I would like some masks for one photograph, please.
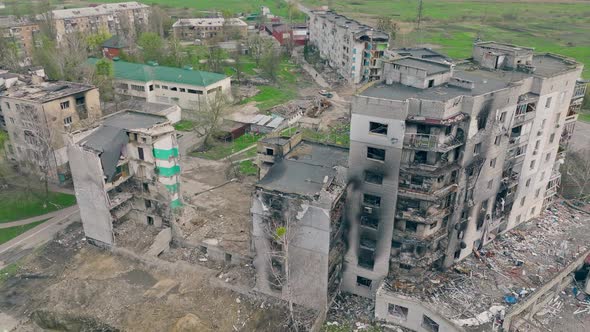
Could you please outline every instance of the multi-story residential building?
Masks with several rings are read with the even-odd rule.
[[[347,149],[339,147],[303,141],[299,132],[291,137],[269,137],[259,141],[257,149],[260,180],[257,184],[252,200],[251,210],[253,219],[252,234],[252,249],[254,253],[254,265],[257,271],[256,288],[260,291],[305,306],[322,310],[326,309],[339,288],[345,246],[343,233],[345,228],[343,217],[346,188],[346,179]]]
[[[76,133],[73,139],[77,142],[68,147],[68,152],[76,196],[86,237],[97,245],[108,246],[116,245],[116,237],[113,230],[115,223],[130,220],[144,223],[149,226],[161,227],[168,225],[174,216],[174,209],[181,206],[179,152],[174,128],[166,117],[132,111],[124,111],[105,118],[100,126],[89,130]]]
[[[215,97],[218,91],[231,100],[231,79],[224,75],[210,72],[198,71],[191,68],[179,68],[160,66],[155,63],[144,65],[115,59],[113,62],[114,68],[115,89],[116,93],[132,98],[144,99],[149,102],[175,104],[183,108],[192,108],[199,107],[208,100]],[[95,65],[98,59],[92,58],[86,62],[91,65]]]
[[[225,38],[237,39],[246,37],[248,31],[248,27],[247,23],[238,18],[231,18],[226,20],[225,18],[187,18],[183,19],[180,19],[172,25],[175,38],[186,41],[204,40],[219,37],[225,34]]]
[[[311,11],[309,23],[309,40],[319,51],[321,57],[327,60],[328,64],[349,82],[355,84],[367,81],[379,80],[382,72],[381,59],[388,48],[389,38],[388,34],[331,11]]]
[[[35,39],[40,30],[38,24],[26,18],[22,18],[18,19],[14,17],[10,16],[0,21],[0,38],[4,38],[9,41],[13,42],[17,49],[20,65],[30,65],[32,60],[33,53],[35,45]]]
[[[135,2],[129,2],[102,4],[91,7],[76,8],[59,10],[52,10],[50,17],[54,26],[56,38],[58,42],[62,42],[66,35],[74,33],[89,34],[106,31],[114,35],[135,35],[137,28],[145,28],[148,23],[151,11],[150,6],[133,1]]]
[[[68,133],[84,127],[101,117],[101,113],[98,89],[91,85],[61,81],[44,82],[42,76],[5,75],[4,90],[0,91],[0,122],[4,124],[9,136],[6,150],[9,158],[20,163],[29,162],[47,171],[49,178],[54,182],[62,182],[66,180],[69,174],[67,154]],[[28,167],[22,169],[32,169]]]
[[[493,240],[497,235],[539,215],[551,200],[560,177],[559,166],[563,159],[560,141],[564,132],[575,120],[575,107],[584,90],[578,82],[583,66],[570,59],[551,54],[533,54],[533,49],[492,42],[481,42],[474,45],[472,60],[453,64],[415,56],[397,57],[384,63],[383,80],[364,89],[353,99],[352,108],[349,174],[355,184],[348,193],[350,226],[349,247],[342,286],[344,290],[364,296],[373,296],[381,280],[389,274],[418,275],[431,267],[446,268]]]

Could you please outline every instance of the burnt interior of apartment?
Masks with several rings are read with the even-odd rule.
[[[88,111],[86,107],[86,98],[84,94],[80,94],[75,96],[75,108],[80,120],[83,120],[88,118]]]
[[[378,228],[381,211],[381,197],[379,196],[368,194],[363,194],[360,215],[358,220],[360,220],[360,232],[358,252],[358,265],[367,269],[372,270],[374,266],[377,243]]]

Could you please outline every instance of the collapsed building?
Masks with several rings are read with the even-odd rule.
[[[166,117],[132,111],[124,111],[105,118],[99,127],[76,133],[74,140],[78,143],[68,146],[68,152],[76,196],[86,237],[90,241],[100,246],[111,246],[116,244],[114,228],[117,223],[133,220],[143,223],[148,227],[159,227],[168,226],[175,216],[175,209],[181,207],[179,153],[174,128]]]
[[[252,250],[254,254],[254,265],[257,271],[256,290],[305,306],[318,309],[326,309],[339,286],[345,248],[343,215],[346,189],[347,149],[339,147],[308,142],[301,139],[301,134],[297,133],[291,137],[268,137],[259,141],[257,148],[258,155],[257,162],[260,167],[259,178],[252,201]]]
[[[321,57],[345,79],[349,82],[355,84],[367,81],[380,80],[382,72],[382,65],[381,60],[389,46],[389,38],[388,34],[331,11],[318,10],[310,12],[309,29],[309,42],[317,48]]]
[[[474,45],[472,59],[453,64],[410,55],[395,58],[384,63],[383,80],[367,87],[354,97],[352,108],[349,174],[354,184],[348,194],[350,226],[349,249],[346,257],[342,289],[365,297],[373,297],[385,277],[403,275],[418,276],[433,268],[447,268],[494,240],[497,236],[539,215],[554,199],[560,179],[559,167],[564,159],[568,136],[563,132],[577,120],[574,106],[585,91],[578,79],[584,66],[569,59],[551,54],[534,54],[533,49],[492,42],[481,42]]]

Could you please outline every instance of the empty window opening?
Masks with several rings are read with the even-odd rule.
[[[475,143],[474,150],[474,155],[477,155],[481,153],[481,145],[482,145],[481,143],[477,143],[476,145]]]
[[[429,88],[434,86],[434,85],[435,80],[434,79],[430,79],[432,80],[429,80],[428,85]]]
[[[406,221],[406,231],[411,232],[416,232],[417,230],[418,223],[411,221]]]
[[[152,203],[151,200],[147,199],[145,201],[145,206],[146,208],[150,208],[152,207]]]
[[[225,253],[225,262],[227,263],[231,263],[232,259],[232,255],[228,253]]]
[[[423,315],[423,320],[421,325],[426,331],[431,332],[438,332],[439,330],[439,324],[437,323],[429,317],[425,315]]]
[[[140,160],[145,160],[144,157],[144,152],[143,148],[139,147],[138,148],[138,155]]]
[[[359,248],[358,261],[358,265],[363,268],[370,270],[374,268],[375,261],[374,256],[375,258],[375,251],[364,248]]]
[[[392,248],[401,248],[402,244],[401,242],[397,241],[392,241]]]
[[[383,181],[383,175],[377,172],[373,171],[365,171],[365,182],[370,183],[381,185]]]
[[[154,225],[154,220],[152,216],[147,216],[147,221],[148,225]]]
[[[63,101],[65,102],[61,102],[60,105],[61,110],[64,110],[69,108],[70,106],[70,101]]]
[[[427,163],[427,152],[425,151],[415,151],[414,160],[415,164],[416,163],[424,164]]]
[[[385,150],[383,149],[368,147],[367,152],[367,158],[375,160],[384,161],[385,159]]]
[[[367,228],[377,229],[378,227],[379,221],[377,218],[368,216],[361,216],[360,221],[362,226],[369,227]]]
[[[266,148],[266,155],[273,156],[274,154],[274,149],[270,148]]]
[[[408,312],[408,308],[401,306],[389,303],[388,306],[388,311],[390,315],[394,317],[399,319],[406,320],[407,318]]]
[[[143,183],[143,190],[147,192],[149,192],[149,184],[147,183]]]
[[[370,279],[359,276],[358,275],[356,279],[357,285],[366,287],[370,288],[372,284],[372,280]]]
[[[387,135],[388,131],[388,125],[386,124],[375,122],[370,122],[370,129],[369,129],[371,133],[383,135]]]
[[[401,269],[410,270],[413,268],[412,266],[408,264],[400,263],[399,266]]]
[[[420,124],[416,126],[417,130],[417,133],[420,134],[430,134],[430,127],[425,125]]]
[[[363,197],[363,202],[364,204],[376,207],[379,207],[381,202],[381,197],[374,195],[368,194],[364,194]]]

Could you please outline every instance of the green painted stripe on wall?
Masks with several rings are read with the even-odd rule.
[[[169,185],[165,185],[165,186],[170,193],[174,193],[178,192],[179,188],[179,183],[174,183],[176,184]]]
[[[175,148],[164,150],[166,149],[154,149],[153,152],[156,159],[168,160],[171,157],[178,157],[179,155],[179,151],[177,147],[173,147]]]
[[[182,203],[180,200],[181,199],[176,199],[171,202],[171,207],[173,208],[177,208],[182,207],[183,204]]]
[[[164,167],[156,166],[156,168],[158,171],[159,175],[167,177],[169,177],[180,173],[180,167],[179,165],[175,165],[172,167]]]

